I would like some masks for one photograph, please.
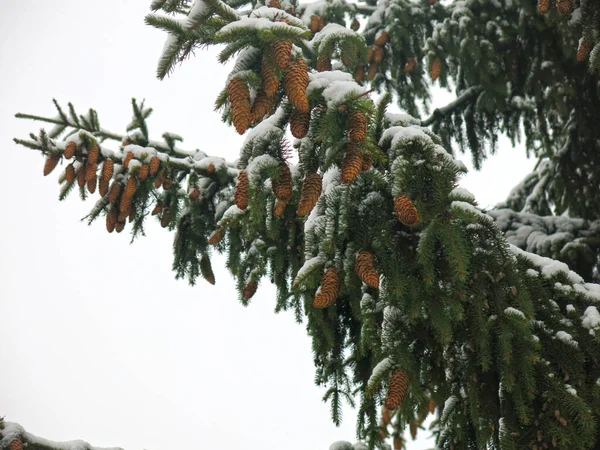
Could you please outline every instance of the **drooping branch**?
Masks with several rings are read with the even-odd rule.
[[[421,126],[428,126],[450,114],[462,106],[466,103],[474,99],[483,89],[477,85],[466,90],[459,96],[453,101],[445,106],[440,108],[436,108],[431,115],[431,116],[421,122]]]

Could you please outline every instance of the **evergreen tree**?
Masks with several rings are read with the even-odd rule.
[[[265,278],[277,286],[276,311],[291,309],[312,338],[317,385],[325,386],[333,422],[339,423],[342,401],[357,405],[357,436],[371,447],[382,447],[389,437],[395,449],[403,448],[402,433],[408,427],[413,434],[429,414],[436,414],[433,428],[438,448],[449,449],[600,449],[600,289],[598,282],[600,200],[596,194],[600,177],[598,79],[600,44],[600,6],[590,0],[512,0],[452,2],[389,0],[348,3],[343,0],[321,0],[308,4],[277,0],[250,3],[244,0],[154,0],[145,22],[168,33],[157,74],[162,79],[199,46],[221,45],[220,62],[236,60],[215,105],[245,139],[237,163],[180,147],[181,137],[165,132],[159,142],[150,138],[147,120],[153,110],[133,99],[133,119],[123,135],[102,129],[96,110],[81,114],[55,101],[55,118],[21,114],[17,117],[44,120],[55,127],[15,142],[45,154],[44,176],[62,163],[60,200],[76,188],[83,199],[99,194],[88,220],[103,219],[109,233],[130,228],[133,238],[143,234],[145,219],[155,214],[163,227],[175,231],[173,271],[193,284],[200,277],[215,284],[210,258],[215,252],[227,254],[227,266],[236,279],[241,303],[247,305]],[[471,154],[476,168],[493,151],[502,132],[515,143],[523,137],[528,153],[539,160],[536,168],[496,210],[479,210],[472,194],[457,185],[466,168],[455,158],[453,148]],[[457,100],[428,114],[432,83],[455,90]],[[12,425],[1,447],[38,441]],[[388,112],[394,100],[405,113]]]

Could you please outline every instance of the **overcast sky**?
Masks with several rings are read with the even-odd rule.
[[[263,283],[247,309],[238,303],[233,281],[223,267],[223,259],[214,259],[216,287],[202,281],[194,288],[174,279],[172,271],[172,234],[152,223],[146,237],[129,246],[129,233],[107,234],[103,219],[90,227],[79,221],[92,205],[79,200],[75,191],[66,202],[58,202],[58,170],[46,178],[42,176],[43,160],[38,153],[15,145],[11,140],[39,130],[41,124],[13,118],[16,111],[54,116],[51,100],[72,101],[81,113],[94,106],[104,128],[122,133],[131,116],[130,98],[143,99],[156,110],[150,122],[150,133],[157,139],[165,130],[183,135],[183,148],[196,148],[234,161],[243,138],[222,123],[212,106],[228,72],[215,61],[215,51],[201,51],[162,83],[154,77],[156,65],[166,35],[143,24],[150,0],[105,0],[101,2],[74,0],[3,0],[0,20],[0,141],[3,157],[0,235],[0,416],[22,424],[29,432],[54,440],[83,439],[100,446],[120,446],[128,450],[190,448],[265,450],[326,450],[334,440],[355,440],[355,412],[347,408],[343,425],[337,429],[330,421],[329,406],[320,401],[324,391],[314,386],[312,353],[304,325],[296,324],[291,313],[274,314],[274,288]],[[501,200],[532,166],[519,151],[507,147],[485,165],[483,173],[469,175],[463,183],[485,207]],[[426,448],[426,443],[409,444],[411,450]]]

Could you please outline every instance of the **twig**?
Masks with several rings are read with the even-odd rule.
[[[469,88],[460,95],[453,101],[445,106],[434,110],[431,116],[421,122],[421,126],[428,126],[435,122],[440,120],[445,116],[449,114],[462,105],[470,100],[481,92],[483,88],[479,86]]]

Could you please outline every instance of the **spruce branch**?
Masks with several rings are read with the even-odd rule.
[[[460,94],[455,100],[444,106],[434,110],[431,116],[421,122],[421,126],[429,126],[436,122],[441,121],[444,117],[449,115],[461,108],[467,103],[473,101],[475,98],[483,89],[478,86],[469,88]]]

